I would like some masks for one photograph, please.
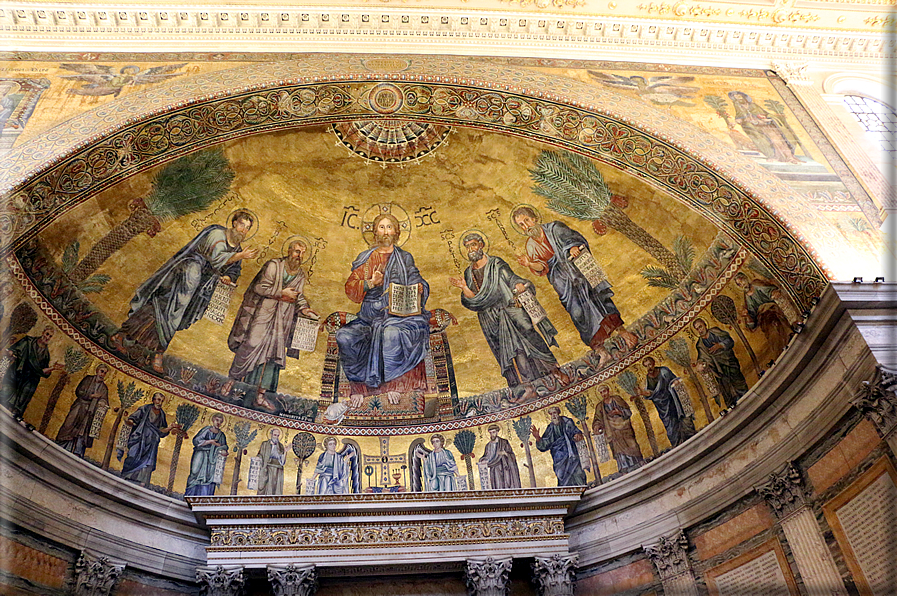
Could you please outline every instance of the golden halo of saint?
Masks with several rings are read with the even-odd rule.
[[[464,231],[458,238],[458,247],[461,255],[465,258],[467,258],[468,250],[464,245],[465,238],[471,234],[475,234],[481,238],[484,244],[484,248],[483,249],[484,253],[488,254],[490,246],[490,242],[487,235],[479,229],[475,228],[471,228]]]
[[[515,221],[514,214],[516,212],[521,208],[530,210],[531,212],[535,214],[536,224],[538,225],[542,223],[542,219],[540,211],[537,208],[530,204],[524,203],[519,203],[511,209],[509,218],[511,227],[518,233],[525,236],[527,235],[525,231],[521,229]]]
[[[283,243],[281,251],[281,256],[288,259],[290,248],[295,242],[300,242],[304,245],[306,249],[302,259],[302,263],[306,262],[311,250],[311,244],[308,239],[308,238],[300,234],[289,236]]]
[[[407,241],[411,235],[412,223],[405,209],[398,204],[386,202],[372,205],[365,213],[362,219],[361,228],[363,237],[368,246],[375,246],[374,222],[381,214],[390,214],[398,221],[399,227],[399,235],[395,244],[397,246],[403,246]]]
[[[246,208],[238,208],[229,214],[226,227],[229,229],[232,227],[235,216],[242,213],[248,213],[252,219],[252,225],[249,234],[243,238],[242,242],[246,242],[255,236],[258,231],[260,223],[257,214]]]

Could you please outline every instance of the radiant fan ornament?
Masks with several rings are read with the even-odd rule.
[[[414,162],[430,154],[443,144],[451,131],[451,127],[442,125],[410,121],[384,119],[378,120],[343,122],[334,123],[331,128],[341,144],[357,155],[369,161],[382,164],[394,163],[398,164]]]

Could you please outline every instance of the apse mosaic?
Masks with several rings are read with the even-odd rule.
[[[395,114],[409,98],[386,84],[367,86],[356,99],[382,117],[338,121],[232,139],[155,165],[63,209],[39,232],[22,239],[5,261],[0,330],[6,351],[0,361],[3,406],[26,424],[85,461],[165,494],[336,494],[356,492],[440,491],[599,484],[632,472],[696,436],[742,400],[802,326],[811,290],[792,288],[769,262],[795,263],[788,253],[771,260],[762,245],[746,245],[642,174],[628,173],[569,149],[481,128],[401,118]],[[743,154],[789,182],[818,190],[842,185],[792,112],[758,82],[716,83],[687,76],[650,76],[583,69],[571,74],[669,109],[701,112],[704,127],[719,128]],[[62,68],[71,101],[99,102],[196,71],[180,62],[169,67],[116,65]],[[311,109],[300,91],[278,95],[284,115]],[[800,280],[816,288],[818,274],[804,271]],[[330,101],[347,101],[346,93],[333,91]]]

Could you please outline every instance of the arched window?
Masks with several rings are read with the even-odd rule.
[[[845,105],[854,115],[867,132],[868,136],[878,141],[883,150],[892,153],[897,152],[897,140],[894,139],[897,132],[897,116],[893,108],[881,102],[867,97],[855,95],[846,95],[844,99]]]

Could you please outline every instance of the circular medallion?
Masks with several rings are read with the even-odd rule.
[[[396,85],[388,83],[382,83],[375,86],[371,91],[369,95],[369,103],[372,109],[378,113],[384,115],[389,115],[398,112],[402,107],[404,103],[402,91]]]

